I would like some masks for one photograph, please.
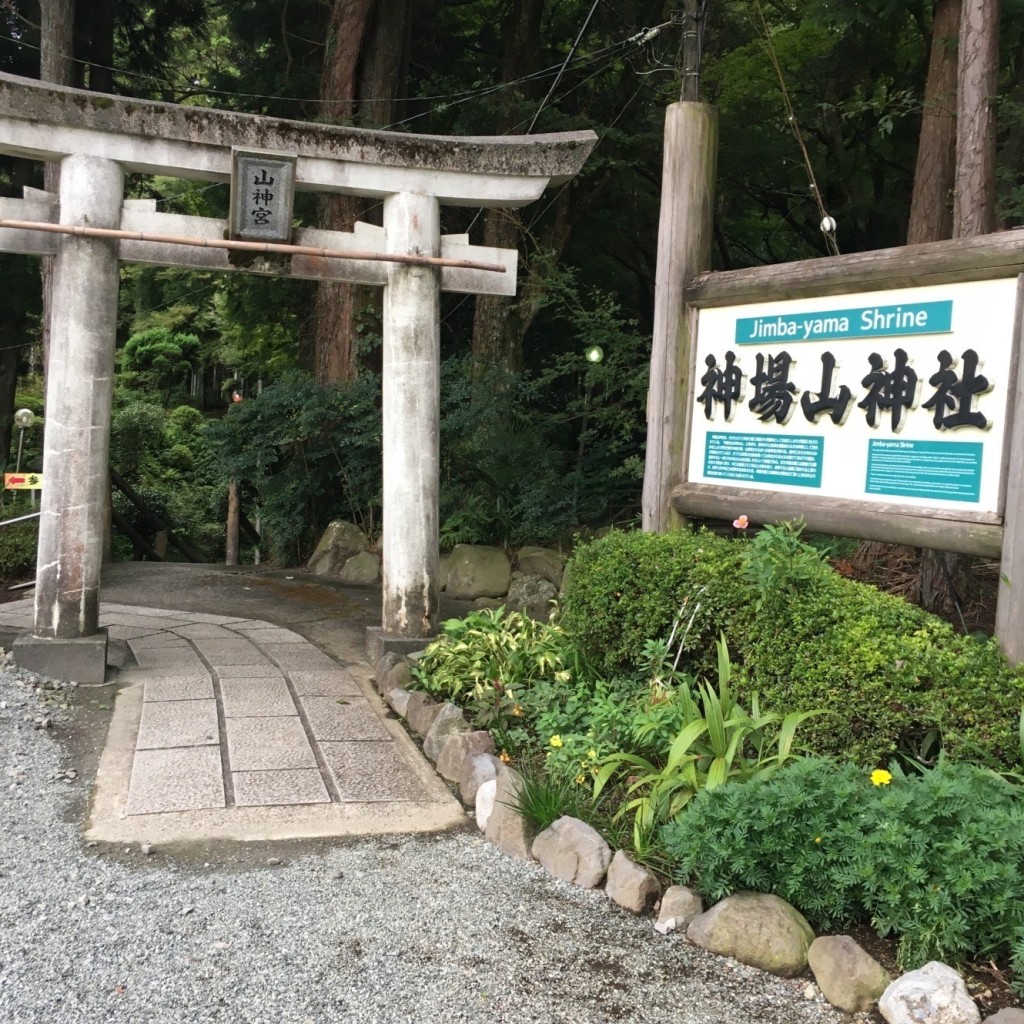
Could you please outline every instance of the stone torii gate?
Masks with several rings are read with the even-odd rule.
[[[513,207],[534,202],[548,185],[566,182],[577,173],[597,141],[592,131],[496,138],[426,136],[306,123],[97,94],[0,74],[0,152],[60,164],[59,196],[28,189],[23,199],[0,199],[0,250],[55,256],[44,444],[44,471],[33,631],[15,646],[18,662],[39,671],[88,681],[103,680],[106,640],[98,624],[120,261],[383,285],[383,636],[399,638],[427,637],[436,629],[438,589],[440,291],[513,295],[516,284],[517,252],[470,245],[467,235],[440,235],[440,206]],[[295,189],[382,198],[384,227],[357,224],[354,233],[296,228],[291,239],[306,251],[265,252],[236,263],[224,249],[225,221],[158,213],[154,201],[123,199],[123,174],[137,172],[221,182],[231,181],[233,160],[239,151],[256,150],[293,164]],[[197,240],[190,246],[168,242],[167,236]]]

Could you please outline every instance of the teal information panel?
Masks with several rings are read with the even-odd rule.
[[[940,499],[951,501],[978,502],[980,498],[983,443],[977,442],[947,442],[870,440],[869,445],[866,488],[867,493]]]
[[[704,477],[792,486],[818,488],[821,484],[824,438],[810,436],[743,433],[709,432],[706,436],[704,466]]]

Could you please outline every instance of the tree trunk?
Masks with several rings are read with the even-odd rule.
[[[523,336],[535,313],[524,319],[525,306],[514,297],[478,295],[476,299],[472,340],[472,362],[475,377],[494,365],[515,373],[522,365]],[[540,60],[540,31],[544,5],[543,0],[523,0],[511,5],[502,25],[503,43],[502,78],[504,82],[517,81],[537,70]],[[483,245],[518,249],[522,224],[521,216],[517,210],[495,209],[484,212]],[[514,115],[509,115],[506,130],[512,131]]]
[[[998,85],[1000,0],[963,0],[960,34],[958,81],[959,94],[953,228],[953,237],[967,237],[993,232],[995,227],[995,106]]]
[[[64,86],[73,86],[75,82],[75,66],[73,58],[75,0],[41,0],[40,80]],[[48,361],[50,338],[50,313],[54,257],[44,257],[40,260],[42,284],[42,343],[44,374]],[[44,166],[44,189],[56,196],[59,191],[59,164],[47,162]]]
[[[961,0],[935,0],[931,35],[929,63],[925,87],[919,145],[915,170],[907,240],[908,244],[949,239],[952,235],[952,216],[951,199],[955,172],[957,77],[957,42],[960,28]]]
[[[395,100],[407,64],[411,0],[336,0],[332,11],[321,91],[327,121],[357,123],[366,127],[381,127],[393,120]],[[312,328],[316,377],[321,384],[354,379],[358,373],[356,346],[358,319],[362,314],[379,319],[380,297],[376,290],[340,282],[323,282],[317,287]],[[351,231],[356,221],[369,219],[376,205],[354,196],[325,196],[321,203],[323,226],[330,230]]]
[[[992,232],[995,227],[995,126],[994,105],[996,97],[999,55],[999,0],[963,0],[960,27],[955,177],[952,225],[953,237],[966,237]],[[967,556],[949,552],[923,550],[921,557],[920,590],[921,606],[956,622],[962,613],[961,608],[973,588],[971,561]]]

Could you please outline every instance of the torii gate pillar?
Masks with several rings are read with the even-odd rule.
[[[58,247],[54,265],[49,366],[60,371],[47,373],[43,474],[48,484],[42,491],[38,547],[34,633],[16,640],[18,663],[32,668],[36,648],[46,648],[43,667],[53,675],[65,660],[75,665],[76,677],[88,681],[104,680],[107,635],[98,629],[99,593],[109,475],[108,465],[119,283],[117,247],[114,241],[64,236]],[[118,163],[98,157],[72,153],[60,163],[60,223],[105,228],[119,227],[123,193],[123,173]],[[67,647],[66,658],[57,656],[54,647]]]

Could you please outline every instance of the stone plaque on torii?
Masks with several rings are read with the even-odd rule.
[[[577,173],[597,141],[592,131],[497,138],[426,136],[315,124],[96,94],[0,73],[0,153],[61,164],[59,196],[28,189],[23,199],[0,199],[0,251],[55,256],[44,443],[45,487],[41,504],[34,627],[18,644],[17,659],[28,667],[60,676],[72,664],[80,681],[102,680],[106,641],[98,626],[120,260],[384,286],[383,351],[383,634],[403,638],[430,636],[436,629],[438,597],[440,290],[513,296],[516,286],[517,252],[471,245],[466,235],[440,235],[440,206],[515,207],[535,201],[548,185],[567,181]],[[125,172],[229,182],[236,152],[268,152],[294,159],[294,188],[382,198],[383,227],[359,224],[352,233],[299,228],[292,233],[293,246],[268,246],[242,265],[231,262],[226,246],[262,243],[226,242],[223,220],[159,213],[153,200],[123,200]]]

